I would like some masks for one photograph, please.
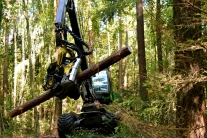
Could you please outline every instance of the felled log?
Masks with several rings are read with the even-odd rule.
[[[131,54],[132,51],[130,47],[128,46],[125,47],[115,52],[105,59],[95,64],[89,68],[83,71],[79,74],[77,76],[77,81],[80,82],[94,75],[100,71],[104,69],[117,62],[123,58]],[[10,117],[14,117],[21,114],[30,109],[48,100],[53,97],[54,97],[54,92],[53,92],[50,90],[46,92],[19,106],[14,109],[11,110],[9,114],[10,114]]]

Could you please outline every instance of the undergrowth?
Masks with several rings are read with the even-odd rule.
[[[143,102],[140,98],[138,91],[128,90],[122,90],[116,92],[122,97],[121,101],[120,99],[115,101],[110,105],[105,107],[106,109],[121,117],[121,120],[119,124],[116,128],[116,132],[111,135],[104,135],[100,134],[95,131],[91,130],[74,130],[73,134],[67,137],[70,138],[120,138],[172,138],[176,137],[175,116],[176,93],[175,86],[173,86],[173,79],[168,76],[154,76],[152,77],[147,81],[146,86],[148,91],[149,97],[149,102]],[[10,127],[6,132],[3,138],[13,138],[11,137],[19,138],[23,137],[28,138],[36,138],[31,130],[22,130],[14,129],[16,124],[11,124],[14,128]],[[58,138],[50,135],[46,136],[47,131],[41,131],[40,138]],[[13,135],[9,134],[10,131]],[[47,126],[45,124],[45,129]],[[169,78],[171,81],[170,83]],[[40,125],[43,126],[43,124]]]

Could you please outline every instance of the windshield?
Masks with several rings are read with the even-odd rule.
[[[108,81],[107,74],[106,70],[104,70],[98,73],[94,76],[92,77],[93,87],[94,91],[97,92],[108,92]]]

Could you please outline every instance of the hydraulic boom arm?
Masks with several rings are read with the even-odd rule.
[[[79,88],[80,84],[76,84],[76,79],[77,73],[84,70],[88,68],[87,64],[86,55],[88,55],[92,53],[92,49],[91,48],[81,37],[80,30],[78,24],[77,16],[76,15],[74,1],[72,0],[60,0],[57,13],[56,16],[55,26],[56,44],[56,62],[51,64],[47,71],[46,82],[42,87],[46,90],[50,89],[55,92],[57,97],[61,99],[65,98],[67,96],[74,99],[78,99],[80,95]],[[90,78],[84,83],[86,90],[87,94],[87,99],[94,99],[95,95],[91,93],[91,80]],[[67,39],[67,35],[68,33],[74,38],[75,44],[68,41]],[[70,20],[71,31],[70,29],[66,23],[66,16],[67,12]],[[86,52],[84,48],[82,47],[85,46],[87,50]],[[66,81],[67,85],[63,85]],[[68,81],[70,82],[72,83],[68,83]]]

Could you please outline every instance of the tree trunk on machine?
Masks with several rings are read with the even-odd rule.
[[[175,36],[175,40],[177,43],[175,54],[175,73],[181,75],[184,80],[183,87],[179,90],[177,94],[176,117],[177,137],[186,138],[204,138],[206,130],[205,117],[205,105],[204,86],[204,82],[198,81],[194,81],[202,75],[201,69],[204,68],[203,61],[207,57],[204,49],[198,45],[196,45],[196,41],[201,37],[201,17],[200,10],[196,9],[200,7],[200,1],[188,0],[188,2],[183,2],[183,0],[174,0],[174,18]],[[194,44],[188,43],[189,40],[193,41],[195,40]],[[193,4],[194,6],[190,5]]]
[[[148,93],[145,86],[144,85],[145,82],[147,77],[146,62],[145,49],[144,32],[144,26],[143,13],[143,9],[142,0],[138,0],[136,4],[137,18],[137,32],[138,48],[138,57],[139,69],[140,85],[140,94],[141,98],[143,101],[147,101],[148,99]]]
[[[130,47],[125,47],[117,51],[112,54],[107,58],[103,60],[102,61],[95,64],[89,68],[83,71],[79,74],[76,76],[77,82],[81,82],[85,80],[94,75],[100,71],[112,65],[130,54],[131,54],[132,51]],[[10,111],[10,117],[14,117],[28,110],[53,97],[54,96],[54,92],[50,91],[47,92],[31,100],[26,103],[23,104]],[[63,85],[67,85],[67,83]]]

